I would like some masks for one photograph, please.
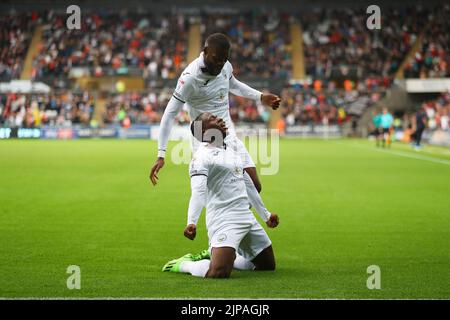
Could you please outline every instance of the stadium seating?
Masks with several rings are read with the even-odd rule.
[[[429,9],[422,7],[399,7],[383,12],[382,30],[367,30],[365,22],[367,15],[364,9],[320,9],[286,13],[270,10],[231,10],[213,14],[201,10],[197,12],[202,41],[212,32],[223,32],[230,37],[232,44],[231,58],[235,76],[282,81],[284,89],[276,93],[282,96],[281,116],[287,125],[310,124],[342,124],[348,122],[350,116],[359,116],[369,106],[379,101],[391,86],[397,73],[402,70],[405,77],[449,77],[450,5]],[[65,26],[65,13],[43,12],[2,14],[0,37],[0,79],[19,79],[34,27],[43,25],[43,37],[37,54],[33,60],[32,80],[45,80],[54,89],[65,87],[51,94],[24,94],[2,93],[0,97],[0,124],[16,126],[38,126],[42,124],[89,124],[98,105],[95,92],[71,93],[71,86],[59,85],[61,77],[67,78],[75,68],[86,68],[93,77],[126,74],[135,74],[146,79],[147,89],[139,91],[108,93],[105,99],[105,109],[101,108],[99,120],[105,124],[158,124],[173,89],[173,82],[187,63],[188,35],[191,16],[186,13],[168,13],[162,14],[125,11],[110,13],[92,11],[85,13],[80,30],[68,30]],[[258,103],[230,95],[230,112],[234,122],[269,124],[270,112]],[[295,20],[302,27],[306,76],[310,79],[308,86],[288,84],[292,74],[292,43],[290,25]],[[154,79],[172,80],[172,84],[155,89],[150,85]],[[414,56],[407,58],[419,34],[422,40]],[[179,124],[188,123],[189,117],[184,109],[176,119]],[[448,113],[448,109],[435,102],[436,114]]]
[[[203,43],[208,35],[212,33],[219,32],[226,34],[231,39],[232,47],[230,59],[233,62],[234,72],[237,77],[244,75],[251,75],[257,77],[267,78],[280,77],[290,77],[292,65],[290,47],[289,16],[285,14],[280,14],[275,11],[267,12],[265,11],[256,10],[233,13],[209,15],[205,13],[202,14],[202,24],[201,29],[203,37]]]
[[[89,92],[73,93],[69,91],[46,94],[22,94],[18,93],[0,94],[0,123],[7,127],[26,127],[24,128],[38,127],[42,125],[65,126],[69,126],[77,124],[89,125],[95,105],[93,96]]]
[[[437,78],[450,77],[450,23],[449,19],[450,13],[450,4],[435,10],[431,18],[431,23],[427,29],[421,46],[419,50],[408,62],[404,71],[405,78]]]
[[[91,13],[82,21],[81,30],[68,30],[65,26],[66,15],[49,12],[45,17],[44,38],[40,53],[35,59],[34,64],[35,79],[51,75],[68,74],[73,67],[88,67],[93,75],[98,76],[122,73],[128,73],[134,70],[146,78],[159,77],[166,79],[174,79],[185,66],[186,46],[186,21],[182,15],[170,15],[142,14],[122,12],[118,13]]]
[[[284,89],[281,94],[282,102],[282,115],[287,125],[306,124],[322,125],[335,124],[341,125],[350,120],[350,116],[359,116],[364,109],[380,100],[385,91],[371,90],[364,88],[349,90],[338,89],[330,87],[323,90],[316,90],[312,88],[293,87]]]
[[[34,13],[15,13],[7,14],[3,13],[0,17],[0,79],[5,80],[15,79],[19,78],[23,65],[24,60],[27,52],[28,46],[32,36],[33,28],[38,17],[37,13],[33,12]]]
[[[383,13],[382,30],[367,30],[366,23],[367,14],[364,9],[324,9],[299,13],[298,18],[302,24],[304,36],[306,65],[307,73],[313,77],[322,79],[331,77],[351,75],[362,79],[369,76],[386,77],[392,77],[412,45],[418,34],[427,22],[426,9],[413,8],[395,9]]]

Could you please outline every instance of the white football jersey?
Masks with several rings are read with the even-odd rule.
[[[191,120],[195,119],[198,115],[205,112],[209,112],[221,118],[225,121],[227,127],[230,135],[236,135],[229,111],[229,82],[233,74],[233,69],[231,64],[228,60],[218,76],[212,76],[206,73],[202,72],[201,68],[205,66],[202,52],[199,57],[189,64],[182,73],[179,79],[175,90],[173,94],[174,97],[188,106],[189,113]]]
[[[240,155],[231,148],[223,147],[214,147],[207,143],[201,143],[198,149],[195,153],[191,161],[189,169],[191,178],[196,175],[203,175],[207,177],[206,223],[209,235],[226,225],[235,224],[252,224],[257,221],[249,208],[249,202],[243,175],[243,166]],[[225,139],[225,143],[232,137],[228,136]]]

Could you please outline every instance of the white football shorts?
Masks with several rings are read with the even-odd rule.
[[[233,247],[240,255],[249,260],[253,260],[259,253],[271,245],[272,243],[266,232],[260,224],[256,221],[253,223],[229,224],[217,230],[211,235],[209,233],[209,252],[212,248],[227,247]]]

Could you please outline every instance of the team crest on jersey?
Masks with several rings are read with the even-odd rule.
[[[231,171],[233,175],[234,176],[239,179],[241,179],[243,176],[243,172],[241,167],[239,167],[236,163],[231,169]]]
[[[220,90],[219,95],[219,99],[222,101],[225,97],[225,90]]]

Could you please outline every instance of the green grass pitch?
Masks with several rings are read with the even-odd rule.
[[[195,242],[183,237],[190,194],[187,165],[175,165],[167,161],[157,187],[153,187],[147,177],[156,154],[156,142],[142,140],[0,141],[0,297],[76,297],[219,298],[450,298],[450,149],[427,147],[420,153],[410,150],[407,145],[394,144],[391,150],[376,149],[373,143],[365,140],[284,140],[280,142],[280,169],[277,175],[261,177],[263,188],[262,195],[268,208],[280,215],[280,228],[267,231],[273,242],[278,269],[274,272],[233,271],[232,278],[227,280],[200,279],[184,274],[162,273],[161,268],[168,260],[206,248],[207,242],[203,213]],[[68,265],[78,265],[81,269],[81,290],[69,290],[66,286]],[[381,290],[369,290],[366,286],[368,265],[378,265],[381,269]]]

